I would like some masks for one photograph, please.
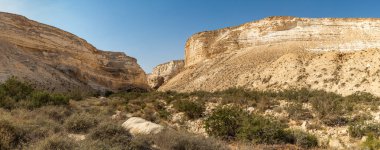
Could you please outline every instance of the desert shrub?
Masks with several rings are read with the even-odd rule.
[[[346,117],[335,115],[330,115],[325,117],[321,120],[322,122],[322,123],[328,126],[334,127],[337,126],[343,126],[348,124],[349,122],[349,121]]]
[[[121,92],[123,93],[119,93],[111,94],[110,97],[117,97],[122,99],[127,102],[131,100],[134,100],[143,96],[144,96],[144,93],[136,92]]]
[[[292,130],[294,131],[290,131],[294,139],[294,143],[298,146],[309,149],[310,148],[319,146],[318,145],[318,141],[317,137],[309,133],[299,130]]]
[[[199,118],[203,116],[203,112],[205,111],[205,105],[199,102],[195,102],[190,100],[180,100],[175,103],[174,106],[178,111],[184,112],[189,119],[195,119]]]
[[[75,89],[67,93],[66,94],[69,99],[76,100],[76,101],[83,100],[83,98],[88,96],[91,94],[83,92],[81,89]]]
[[[130,145],[131,148],[129,149],[138,150],[155,150],[152,146],[154,142],[153,141],[153,137],[157,135],[149,135],[149,137],[145,136],[138,135],[140,136],[137,136],[133,138],[132,139]]]
[[[284,131],[285,127],[287,126],[279,122],[257,115],[247,115],[243,117],[241,125],[241,126],[238,130],[238,131],[237,135],[239,139],[244,140],[252,141],[255,143],[273,144],[284,143],[292,143],[292,139],[291,135]]]
[[[22,130],[22,129],[15,126],[9,122],[7,121],[1,120],[0,123],[0,149],[12,149],[18,147],[26,140],[25,137],[25,131]]]
[[[310,112],[309,110],[303,108],[303,104],[300,102],[294,102],[296,103],[289,104],[287,108],[286,106],[286,109],[288,113],[290,118],[298,120],[305,120],[313,118],[313,117]]]
[[[18,80],[14,77],[11,77],[2,84],[0,84],[0,107],[8,109],[12,109],[18,107],[26,107],[32,109],[47,105],[67,105],[69,102],[69,98],[66,96],[62,94],[52,94],[47,92],[34,90],[29,84],[22,82]]]
[[[169,114],[171,113],[165,110],[160,110],[158,113],[160,118],[164,119],[168,119],[171,114]]]
[[[284,98],[288,100],[295,100],[299,102],[308,102],[310,97],[313,97],[317,95],[321,95],[325,93],[322,91],[310,91],[310,90],[306,88],[302,88],[300,89],[288,89],[281,91],[280,90],[277,94],[278,97]]]
[[[337,115],[342,115],[352,110],[352,103],[345,103],[344,98],[339,95],[331,93],[326,93],[326,94],[313,97],[309,98],[311,99],[310,101],[313,108],[317,113],[317,116],[321,119],[328,116],[332,114]]]
[[[380,136],[380,124],[376,123],[357,122],[356,122],[353,122],[349,127],[348,131],[350,136],[352,137],[359,138],[368,134],[372,134],[377,137]]]
[[[74,114],[71,116],[66,120],[64,125],[66,129],[70,132],[77,133],[85,133],[90,129],[98,125],[98,120],[94,117],[88,114],[84,113],[77,113],[79,114]]]
[[[50,94],[46,92],[40,91],[35,91],[33,92],[32,92],[26,103],[27,107],[30,108],[37,108],[48,105],[68,105],[69,103],[69,98],[61,94]]]
[[[232,139],[236,137],[241,126],[241,123],[243,120],[241,116],[244,112],[242,109],[234,106],[230,106],[232,107],[221,107],[215,108],[217,109],[213,111],[212,115],[205,120],[205,126],[206,132],[210,135],[218,137],[225,139]]]
[[[352,94],[345,97],[345,99],[358,102],[378,102],[380,100],[379,97],[377,97],[370,93],[364,92],[356,92]]]
[[[227,150],[228,145],[226,145],[222,142],[212,138],[207,138],[205,137],[192,134],[185,131],[184,131],[165,130],[157,134],[145,136],[138,138],[134,139],[134,141],[137,140],[141,140],[137,143],[143,143],[139,145],[142,145],[147,148],[147,145],[156,145],[162,149],[171,150]]]
[[[369,134],[366,140],[360,145],[362,149],[367,150],[376,150],[380,149],[380,140],[376,138],[373,134]]]
[[[74,150],[77,146],[77,144],[72,140],[64,136],[52,136],[38,143],[33,147],[34,149],[45,150]]]
[[[373,119],[372,118],[372,115],[368,113],[362,113],[358,114],[352,117],[353,118],[349,121],[352,122],[363,122],[369,120]]]
[[[218,137],[225,139],[239,139],[243,141],[250,141],[259,144],[295,144],[302,147],[307,148],[313,147],[317,146],[318,142],[316,137],[307,133],[299,131],[286,131],[287,126],[280,122],[258,115],[250,115],[239,108],[234,106],[229,107],[220,107],[216,109],[210,117],[206,119],[205,124],[206,132],[210,135]]]
[[[16,99],[15,101],[13,98],[12,98],[8,96],[6,96],[2,98],[0,96],[0,107],[6,109],[11,109],[16,107],[17,105]]]
[[[15,77],[10,77],[9,79],[4,82],[6,83],[0,84],[0,99],[5,96],[8,96],[17,101],[27,98],[28,94],[29,96],[32,91],[33,93],[33,88],[28,84],[20,81]]]
[[[128,149],[129,146],[131,142],[132,137],[131,134],[122,127],[118,125],[110,123],[106,123],[100,125],[92,130],[89,136],[92,140],[95,140],[102,143],[103,147],[106,149],[113,148]]]
[[[42,107],[38,110],[45,114],[51,119],[59,123],[64,123],[64,120],[68,117],[73,113],[68,107],[60,106],[46,106]]]
[[[345,100],[351,103],[359,103],[370,105],[373,110],[377,110],[379,108],[377,107],[380,103],[380,98],[371,94],[372,93],[362,92],[356,92],[352,94],[345,97]]]

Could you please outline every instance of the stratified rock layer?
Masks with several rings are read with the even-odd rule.
[[[162,64],[159,65],[154,68],[152,73],[148,75],[148,83],[151,88],[156,89],[158,88],[167,82],[173,77],[183,70],[184,66],[185,65],[184,60],[175,60],[173,61],[172,61]]]
[[[265,90],[274,89],[299,88],[303,87],[315,89],[321,89],[346,95],[358,91],[366,91],[380,96],[380,49],[380,19],[362,18],[314,18],[278,17],[271,17],[261,20],[244,24],[240,26],[211,31],[203,32],[196,34],[189,39],[186,45],[185,69],[158,90],[162,91],[173,90],[185,92],[198,90],[213,91],[234,87],[240,87]]]
[[[0,81],[4,81],[11,76],[19,77],[20,79],[27,80],[38,87],[55,91],[69,91],[73,89],[90,90],[109,90],[113,91],[135,89],[133,88],[148,89],[145,73],[139,66],[134,58],[125,55],[125,53],[100,51],[84,40],[72,34],[59,29],[30,20],[22,16],[0,12]]]

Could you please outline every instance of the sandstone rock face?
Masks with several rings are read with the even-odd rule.
[[[162,131],[164,128],[163,126],[156,124],[141,118],[137,117],[134,117],[130,118],[122,124],[122,127],[129,131],[132,135],[141,135],[156,134]]]
[[[160,88],[161,91],[172,90],[187,92],[197,90],[214,91],[234,87],[242,87],[250,89],[274,89],[299,88],[303,87],[340,93],[345,95],[360,91],[369,92],[380,96],[380,52],[380,19],[360,18],[320,18],[270,17],[262,20],[244,24],[240,26],[211,31],[203,32],[196,34],[189,39],[186,45],[185,69]]]
[[[22,16],[0,12],[0,81],[6,80],[10,76],[15,76],[29,81],[38,87],[54,91],[67,91],[72,89],[91,90],[109,90],[114,91],[138,88],[147,89],[148,87],[144,72],[137,63],[136,59],[125,55],[125,53],[101,51],[77,36],[59,29],[30,20]]]
[[[184,60],[176,60],[172,61],[162,64],[159,65],[154,68],[152,74],[149,74],[148,77],[148,83],[151,88],[156,89],[158,88],[165,83],[170,79],[176,75],[181,71],[183,70],[184,66],[185,65]]]

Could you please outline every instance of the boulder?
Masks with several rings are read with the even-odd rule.
[[[158,124],[154,123],[153,123],[142,118],[137,117],[134,117],[130,118],[122,124],[122,127],[129,131],[132,135],[141,135],[156,134],[161,132],[164,128],[164,127]]]

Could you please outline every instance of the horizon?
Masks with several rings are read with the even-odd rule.
[[[133,0],[127,1],[117,0],[109,2],[99,1],[101,0],[88,1],[60,0],[56,1],[42,0],[33,2],[26,0],[0,0],[0,11],[21,15],[33,20],[55,27],[74,34],[90,43],[100,50],[125,52],[128,56],[136,58],[139,64],[146,73],[150,73],[155,66],[173,60],[177,60],[184,59],[184,50],[186,40],[192,35],[199,32],[219,29],[228,27],[235,26],[273,16],[290,16],[304,18],[380,18],[380,13],[376,8],[380,2],[374,1],[356,2],[352,0],[342,2],[325,0],[319,1],[307,1],[297,0],[290,2],[286,2],[277,0],[269,1],[256,1],[254,2],[246,0],[236,1],[220,1],[214,0],[204,1],[200,0],[190,1],[175,0],[159,1],[147,0],[143,1]]]

